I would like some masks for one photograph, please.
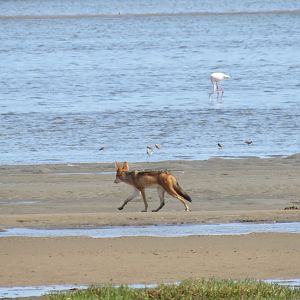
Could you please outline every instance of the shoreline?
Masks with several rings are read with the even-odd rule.
[[[206,158],[200,159],[185,158],[171,159],[166,159],[150,161],[143,160],[131,162],[137,164],[156,164],[168,162],[201,162],[218,159],[222,160],[257,159],[265,160],[272,159],[300,159],[300,152],[294,152],[296,153],[282,154],[277,154],[261,156],[253,156],[249,155],[233,156],[227,155],[211,156]],[[0,164],[0,168],[28,167],[43,166],[63,166],[70,165],[68,166],[101,165],[114,165],[114,161],[108,162],[110,161],[81,161],[77,162],[73,161],[67,161],[65,162],[54,162],[32,163],[26,163]]]
[[[91,228],[95,228],[111,226],[136,226],[159,225],[192,224],[214,224],[237,223],[275,223],[300,222],[300,211],[296,210],[267,210],[265,211],[217,211],[195,212],[182,213],[178,212],[145,213],[139,212],[117,213],[82,213],[64,214],[60,213],[56,214],[29,214],[1,215],[0,227],[0,231],[10,228],[45,228],[54,229]]]

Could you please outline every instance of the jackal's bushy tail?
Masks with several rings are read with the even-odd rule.
[[[178,181],[175,186],[175,191],[186,200],[190,202],[192,202],[192,200],[190,196],[182,189],[178,183]]]

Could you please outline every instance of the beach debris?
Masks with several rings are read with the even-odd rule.
[[[250,140],[245,140],[244,143],[248,145],[250,145],[254,142],[253,141],[249,139]]]
[[[293,205],[294,206],[285,207],[284,210],[300,210],[300,207],[295,206]]]
[[[224,145],[220,143],[217,144],[217,145],[220,150],[224,148]]]

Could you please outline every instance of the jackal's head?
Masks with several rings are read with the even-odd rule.
[[[128,162],[124,162],[123,164],[119,164],[118,162],[115,162],[116,173],[116,177],[114,183],[119,183],[125,180],[126,178],[126,173],[129,169],[129,167]]]

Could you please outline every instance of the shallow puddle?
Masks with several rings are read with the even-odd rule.
[[[298,279],[284,279],[286,280],[278,279],[273,279],[265,280],[263,281],[269,283],[273,284],[276,284],[284,286],[288,286],[294,288],[300,288],[300,278]]]
[[[193,224],[171,225],[132,226],[111,226],[95,228],[79,228],[67,229],[15,228],[8,229],[0,232],[0,237],[20,236],[31,237],[48,237],[85,236],[95,238],[110,238],[136,236],[170,237],[176,237],[198,235],[238,235],[254,233],[300,233],[300,222],[293,222],[289,223],[275,223],[267,224],[245,223],[208,224]]]
[[[89,286],[83,285],[82,286],[76,285],[50,285],[48,286],[38,286],[16,287],[0,287],[0,298],[6,298],[27,297],[36,297],[51,293],[62,291],[69,291],[75,289],[85,289]]]

